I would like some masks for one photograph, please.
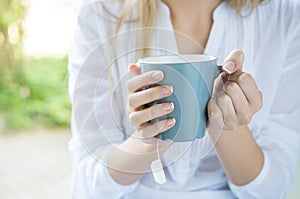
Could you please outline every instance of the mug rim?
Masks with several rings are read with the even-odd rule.
[[[214,61],[217,59],[214,57],[209,55],[197,54],[178,54],[176,55],[165,55],[151,56],[140,58],[138,61],[138,63],[150,64],[178,64],[189,63],[208,62]]]

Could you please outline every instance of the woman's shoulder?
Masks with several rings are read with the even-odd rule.
[[[300,0],[264,0],[257,8],[252,15],[250,20],[255,21],[259,20],[264,26],[262,27],[276,32],[283,37],[288,37],[292,34],[289,33],[292,32],[296,29],[300,29],[300,25],[299,21],[300,17]]]
[[[283,31],[287,37],[292,37],[296,35],[294,34],[300,34],[300,25],[299,21],[300,17],[300,0],[275,0],[273,1],[278,1],[278,3],[280,2],[278,10],[279,15],[278,18],[282,26],[281,26]]]
[[[87,16],[87,15],[91,16],[92,15],[100,17],[100,16],[105,19],[109,19],[110,20],[118,17],[124,5],[124,0],[83,0],[78,7],[77,16],[81,16],[82,15]]]
[[[300,0],[278,0],[276,1],[280,2],[281,7],[289,9],[295,9],[299,11],[300,7],[299,8],[300,4]]]
[[[300,12],[300,0],[266,0],[264,4],[263,2],[262,5],[265,4],[271,4],[271,5],[273,8],[272,13],[279,16],[280,17],[285,20],[292,20],[294,19],[299,20]]]
[[[76,19],[76,23],[82,30],[86,35],[91,33],[100,35],[102,39],[105,39],[107,35],[111,35],[115,28],[118,21],[124,5],[124,0],[81,0],[80,4],[78,5],[75,13]]]
[[[104,5],[108,7],[114,8],[118,8],[119,6],[123,6],[125,2],[125,0],[81,0],[79,4],[79,6],[80,8],[93,7],[101,5]]]
[[[256,12],[262,13],[267,16],[268,16],[268,20],[271,20],[272,22],[272,19],[277,20],[276,17],[288,18],[292,18],[300,15],[300,0],[265,0],[257,7]]]
[[[292,19],[296,18],[297,21],[298,19],[299,21],[300,11],[300,0],[272,0],[278,4],[278,10],[282,17],[286,17],[290,19]],[[299,17],[297,18],[295,17]]]

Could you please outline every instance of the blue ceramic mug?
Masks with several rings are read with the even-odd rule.
[[[158,83],[161,85],[172,85],[173,89],[173,95],[154,102],[156,103],[173,102],[174,106],[174,111],[166,116],[154,120],[153,122],[164,119],[173,117],[176,119],[176,123],[174,127],[158,135],[158,138],[162,140],[172,140],[176,142],[186,142],[195,140],[204,136],[207,122],[207,103],[211,96],[214,80],[219,75],[222,70],[220,66],[217,66],[217,61],[215,57],[197,54],[192,54],[188,55],[173,55],[146,57],[138,60],[142,73],[154,70],[161,70],[164,74],[164,79]]]

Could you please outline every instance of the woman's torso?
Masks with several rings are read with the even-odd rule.
[[[264,106],[260,112],[255,115],[249,127],[252,132],[255,139],[259,140],[260,138],[258,133],[270,111],[279,82],[285,55],[285,51],[279,49],[285,49],[285,42],[283,33],[280,26],[276,20],[269,20],[278,17],[281,1],[271,1],[267,5],[262,5],[250,16],[246,18],[241,18],[225,1],[216,8],[213,16],[214,22],[206,46],[205,53],[214,56],[218,58],[218,64],[222,64],[226,56],[234,49],[242,49],[245,53],[246,57],[243,71],[250,73],[255,79],[260,89],[264,94]],[[146,174],[144,178],[140,181],[138,188],[125,198],[138,198],[143,195],[143,198],[152,198],[156,196],[174,195],[174,198],[196,198],[202,195],[206,198],[222,195],[220,198],[234,198],[227,185],[227,178],[217,157],[214,151],[209,151],[205,157],[200,158],[200,154],[203,149],[203,140],[198,140],[191,143],[176,143],[163,155],[162,160],[167,166],[165,170],[167,177],[167,182],[163,185],[158,185],[154,181],[151,173]],[[138,30],[134,30],[138,24],[131,23],[129,24],[124,24],[121,29],[121,36],[117,43],[115,54],[118,58],[116,61],[113,78],[115,83],[127,74],[127,64],[135,61],[135,45],[137,41]],[[171,54],[175,54],[179,52],[173,32],[173,27],[170,18],[170,12],[168,8],[165,4],[161,3],[161,7],[152,42],[152,55]],[[102,36],[113,31],[115,26],[114,24],[103,21],[100,26],[102,27]],[[106,7],[116,13],[120,12],[121,3],[104,3]],[[127,118],[124,116],[119,118],[125,130],[129,131],[133,128],[128,125]],[[126,92],[124,89],[119,102],[125,104]],[[194,192],[188,195],[187,192]]]

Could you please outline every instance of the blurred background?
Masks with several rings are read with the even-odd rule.
[[[51,199],[55,198],[60,199],[68,198],[71,180],[71,158],[68,152],[67,145],[70,135],[69,127],[71,107],[67,91],[68,76],[67,69],[67,54],[73,32],[76,11],[78,6],[78,1],[72,0],[0,0],[0,7],[0,199]]]
[[[0,7],[0,199],[54,199],[63,199],[69,197],[71,178],[71,158],[66,145],[71,135],[69,130],[70,114],[71,107],[67,91],[68,74],[67,69],[67,54],[73,32],[76,12],[79,5],[78,0],[0,0]],[[294,188],[289,195],[289,199],[300,199],[300,167],[299,167]]]

